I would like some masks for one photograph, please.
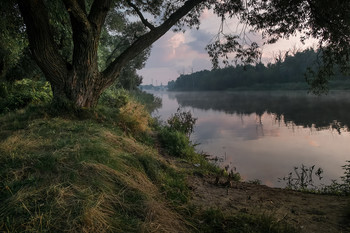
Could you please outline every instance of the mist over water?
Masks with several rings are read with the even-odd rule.
[[[163,99],[163,107],[153,114],[166,121],[181,105],[185,110],[190,110],[197,119],[195,131],[191,138],[193,142],[201,144],[196,149],[220,158],[219,165],[224,166],[229,165],[237,170],[246,181],[260,178],[263,184],[276,187],[285,186],[277,181],[293,170],[293,167],[302,165],[321,167],[324,171],[324,177],[321,183],[329,184],[332,179],[338,179],[343,173],[341,167],[350,157],[350,134],[349,130],[350,122],[350,93],[342,92],[330,93],[326,96],[317,96],[309,95],[304,92],[260,92],[252,91],[248,92],[151,92]]]

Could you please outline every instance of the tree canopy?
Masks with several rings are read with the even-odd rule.
[[[323,51],[318,69],[309,71],[311,85],[316,89],[324,88],[329,77],[334,74],[333,67],[337,63],[343,72],[349,71],[350,2],[338,0],[333,1],[319,0],[219,0],[158,0],[154,1],[132,0],[121,1],[113,0],[62,0],[58,1],[36,0],[20,0],[14,1],[6,0],[2,3],[2,17],[7,19],[6,26],[0,25],[1,29],[6,28],[8,38],[22,38],[26,31],[31,53],[46,78],[51,84],[55,101],[79,108],[95,106],[100,95],[106,88],[122,78],[122,72],[129,74],[130,70],[123,68],[128,67],[135,70],[143,65],[152,44],[173,27],[176,31],[199,27],[201,14],[206,10],[210,9],[224,21],[229,18],[236,17],[244,24],[248,25],[256,31],[262,33],[266,43],[275,43],[278,39],[289,37],[299,32],[302,41],[309,37],[313,37],[319,40],[319,48]],[[259,59],[261,52],[256,42],[247,43],[241,35],[226,34],[222,30],[213,42],[206,47],[215,67],[219,66],[220,60],[228,64],[229,53],[235,54],[235,58],[245,63],[252,63]],[[6,45],[1,44],[1,55],[6,61],[10,61],[10,56],[6,56]],[[140,82],[139,77],[131,75],[123,81]]]
[[[241,65],[231,66],[210,71],[205,70],[186,75],[182,75],[175,80],[168,83],[168,89],[174,91],[196,91],[238,89],[269,90],[278,89],[282,90],[309,89],[304,76],[308,70],[317,70],[317,56],[320,56],[320,52],[310,48],[303,51],[296,51],[293,53],[287,52],[283,55],[282,51],[276,58],[274,63],[268,63],[266,66],[261,62],[254,65]],[[349,88],[349,82],[345,82],[345,78],[339,70],[337,66],[335,69],[333,80],[326,88],[339,88],[340,85],[342,89]]]

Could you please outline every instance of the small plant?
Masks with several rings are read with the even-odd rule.
[[[342,182],[338,182],[337,180],[332,180],[330,185],[325,185],[315,186],[313,182],[313,175],[316,175],[321,181],[322,177],[323,169],[319,167],[314,173],[314,165],[310,167],[303,165],[299,168],[300,167],[294,167],[294,172],[295,173],[291,172],[286,176],[277,180],[286,182],[286,187],[295,190],[311,191],[325,194],[342,195],[350,195],[350,161],[346,161],[348,164],[343,165],[342,167],[344,170],[344,176],[341,176],[340,178]]]
[[[188,138],[192,132],[193,132],[195,123],[196,123],[197,118],[195,118],[193,117],[191,112],[190,111],[186,112],[187,111],[182,111],[181,108],[178,108],[176,113],[169,118],[168,121],[167,121],[170,127],[170,129],[178,131],[184,133]]]
[[[345,164],[345,165],[341,167],[345,170],[344,172],[344,176],[341,177],[341,179],[343,182],[345,186],[347,186],[348,191],[350,194],[350,159],[349,161],[345,161],[349,164]]]
[[[254,180],[249,180],[248,183],[257,185],[261,185],[262,183],[263,182],[259,179],[252,179]]]
[[[324,177],[320,176],[323,174],[323,168],[318,168],[314,173],[315,165],[308,167],[302,164],[300,168],[298,167],[294,167],[294,172],[295,173],[291,172],[286,176],[278,179],[280,183],[280,181],[286,181],[287,188],[293,189],[296,190],[305,190],[311,188],[315,188],[314,184],[313,175],[316,175],[319,179],[320,180]]]

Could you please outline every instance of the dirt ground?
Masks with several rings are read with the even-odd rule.
[[[239,212],[261,214],[269,214],[274,216],[279,220],[283,219],[301,229],[301,232],[310,233],[350,232],[350,219],[346,219],[345,212],[346,205],[350,202],[350,197],[312,194],[277,188],[271,188],[263,185],[259,185],[242,182],[232,182],[231,185],[223,185],[224,179],[217,184],[216,183],[215,177],[208,177],[192,176],[188,178],[189,187],[193,190],[193,204],[199,205],[206,208],[209,207],[218,208],[225,212],[237,213]]]

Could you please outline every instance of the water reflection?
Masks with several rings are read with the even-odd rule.
[[[198,118],[192,140],[197,143],[201,143],[196,149],[226,159],[220,164],[224,166],[229,165],[237,168],[245,180],[260,179],[265,184],[272,186],[281,186],[276,179],[287,175],[296,166],[303,164],[308,166],[315,165],[324,169],[326,183],[342,175],[341,167],[350,157],[348,153],[350,148],[349,139],[349,129],[350,121],[348,111],[350,104],[350,94],[342,93],[334,93],[327,96],[317,97],[295,92],[288,93],[240,92],[207,92],[175,93],[160,92],[154,93],[162,98],[163,106],[158,113],[162,119],[166,119],[175,112],[179,104],[192,112],[194,116]]]
[[[222,92],[201,92],[199,93],[175,93],[170,98],[176,98],[177,102],[182,106],[188,106],[206,110],[214,110],[223,111],[229,114],[248,115],[255,114],[260,117],[259,121],[261,124],[261,117],[265,112],[274,115],[275,119],[278,123],[282,122],[287,125],[295,125],[322,130],[328,128],[336,129],[339,133],[343,130],[349,131],[350,119],[349,115],[350,103],[350,93],[331,93],[326,96],[314,96],[299,92],[282,93],[278,92],[266,93],[268,92],[227,92],[223,94]]]

